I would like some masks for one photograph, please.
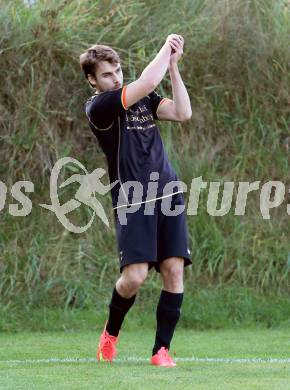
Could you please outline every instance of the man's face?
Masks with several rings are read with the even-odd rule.
[[[121,88],[123,85],[123,75],[120,63],[114,64],[109,63],[111,62],[105,61],[99,61],[96,73],[96,77],[93,82],[96,86],[97,91],[103,92]]]

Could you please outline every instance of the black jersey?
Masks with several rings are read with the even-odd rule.
[[[126,86],[119,89],[94,94],[86,103],[85,110],[92,131],[97,138],[100,145],[107,158],[110,182],[119,181],[111,190],[113,209],[134,203],[133,193],[124,190],[124,183],[128,181],[138,181],[142,186],[142,192],[138,199],[142,203],[183,191],[178,184],[164,191],[164,186],[170,182],[179,180],[173,168],[170,163],[161,138],[159,130],[154,121],[159,118],[156,113],[158,107],[165,99],[154,91],[127,109],[126,105]],[[151,172],[159,172],[157,195],[155,189],[151,196],[148,186]],[[118,202],[119,192],[121,196]]]

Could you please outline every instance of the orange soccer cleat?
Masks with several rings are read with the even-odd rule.
[[[107,321],[106,321],[104,329],[101,335],[98,347],[97,354],[97,358],[99,362],[102,361],[108,361],[112,362],[112,360],[116,357],[117,353],[116,344],[117,346],[119,334],[117,337],[109,334],[106,330]]]
[[[169,354],[169,350],[164,347],[161,347],[156,354],[151,357],[151,363],[152,365],[168,367],[172,367],[176,366],[176,364],[173,360]]]

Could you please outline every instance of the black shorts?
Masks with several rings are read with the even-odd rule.
[[[186,219],[186,209],[177,215],[166,215],[163,211],[167,209],[174,210],[176,205],[184,205],[184,198],[183,193],[178,193],[165,198],[146,203],[141,203],[139,210],[135,205],[135,211],[131,213],[126,213],[126,218],[127,224],[123,224],[123,220],[120,216],[120,210],[114,209],[115,223],[121,274],[125,265],[145,262],[149,262],[149,270],[154,266],[157,272],[161,272],[159,266],[162,261],[170,257],[184,257],[184,267],[191,264],[188,231]],[[144,215],[145,204],[147,211],[150,206],[153,215]],[[161,203],[164,202],[163,209]]]

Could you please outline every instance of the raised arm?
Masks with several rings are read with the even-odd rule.
[[[168,68],[173,45],[178,43],[180,40],[179,36],[175,34],[171,34],[167,37],[166,41],[156,56],[147,66],[143,71],[140,77],[135,81],[131,83],[126,86],[125,97],[125,104],[127,108],[135,103],[145,96],[152,92],[159,84],[162,80],[165,75]]]
[[[157,113],[158,119],[162,120],[179,121],[184,121],[190,119],[192,114],[191,105],[187,90],[180,75],[178,67],[178,61],[183,53],[183,38],[181,43],[176,44],[174,41],[171,45],[174,50],[170,58],[169,67],[169,71],[171,82],[172,88],[173,100],[166,98],[162,104],[158,108]]]

